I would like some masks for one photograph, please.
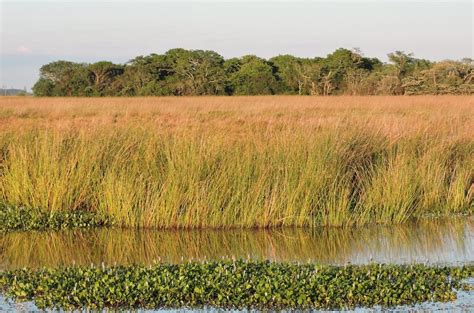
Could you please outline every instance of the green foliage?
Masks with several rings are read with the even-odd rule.
[[[43,78],[41,77],[35,84],[32,89],[34,94],[34,95],[42,97],[55,95],[55,93],[53,90],[55,85],[54,84],[52,80]]]
[[[38,90],[38,95],[59,96],[84,96],[91,95],[88,93],[89,87],[89,74],[86,64],[81,64],[65,61],[56,61],[42,66],[40,70],[40,79],[33,89],[35,95]]]
[[[102,226],[107,226],[112,224],[110,220],[97,217],[96,215],[90,212],[78,210],[74,211],[53,212],[49,213],[44,211],[19,207],[18,208],[0,204],[0,232],[4,232],[20,230],[22,231],[37,230],[48,230],[52,229],[56,230],[63,229],[86,228]]]
[[[262,95],[273,94],[334,95],[417,94],[474,94],[474,66],[471,60],[432,62],[415,57],[402,51],[397,51],[388,55],[391,64],[385,64],[376,58],[367,58],[357,49],[351,50],[340,48],[324,58],[300,58],[289,55],[281,55],[267,60],[254,56],[246,56],[226,60],[214,51],[178,49],[172,49],[161,55],[155,54],[137,57],[124,65],[118,65],[105,61],[89,64],[81,64],[64,61],[57,61],[44,65],[40,71],[40,78],[33,88],[35,96],[136,96],[199,95]]]
[[[474,72],[472,69],[472,62],[464,63],[449,61],[441,61],[429,67],[425,67],[421,70],[416,72],[412,75],[403,79],[402,82],[406,94],[422,94],[426,93],[435,94],[472,94],[474,91]]]
[[[88,65],[89,77],[91,82],[91,86],[86,88],[92,92],[92,95],[96,96],[113,95],[113,90],[110,90],[115,80],[118,76],[123,74],[123,67],[116,65],[111,62],[106,61],[102,61]]]
[[[223,67],[224,60],[222,56],[212,51],[177,49],[167,51],[166,56],[171,66],[173,75],[168,76],[168,81],[171,81],[172,89],[172,93],[176,95],[214,95],[223,94],[226,80]]]
[[[132,266],[128,267],[94,268],[74,267],[55,269],[46,268],[36,271],[25,269],[0,273],[0,287],[7,296],[17,301],[26,301],[33,300],[39,308],[76,309],[92,309],[115,308],[123,309],[142,308],[152,309],[165,308],[198,307],[276,309],[341,309],[378,306],[387,307],[431,301],[450,301],[456,299],[456,290],[467,287],[460,280],[474,275],[474,266],[456,267],[434,267],[423,265],[403,265],[325,266],[313,264],[304,264],[240,261],[225,261],[198,263],[190,263],[177,265],[157,264],[150,267]]]
[[[318,86],[318,82],[321,78],[321,62],[315,59],[299,58],[289,55],[280,55],[269,60],[272,63],[276,70],[276,74],[275,74],[280,85],[279,89],[279,93],[288,94],[297,94],[301,95],[310,94],[319,94]]]
[[[230,78],[233,94],[238,95],[263,95],[274,94],[276,93],[277,85],[276,79],[274,75],[272,66],[266,60],[251,55],[241,57],[239,70],[230,76]]]

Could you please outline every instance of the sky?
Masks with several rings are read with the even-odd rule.
[[[251,54],[267,58],[281,54],[290,54],[303,57],[324,56],[338,48],[360,48],[366,56],[377,57],[385,61],[388,53],[398,50],[415,53],[415,57],[434,60],[474,58],[473,21],[474,10],[472,0],[441,1],[437,0],[396,0],[270,1],[235,0],[213,1],[128,1],[124,0],[108,1],[53,1],[49,0],[11,1],[0,0],[0,86],[31,89],[39,75],[39,69],[43,64],[60,59],[78,62],[93,62],[106,59],[123,64],[135,56],[153,53],[163,53],[172,48],[179,48],[214,50],[227,58]]]

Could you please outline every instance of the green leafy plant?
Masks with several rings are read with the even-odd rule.
[[[20,230],[24,231],[35,230],[48,230],[52,229],[56,230],[61,229],[87,228],[103,226],[108,226],[112,224],[110,219],[98,217],[93,213],[79,210],[69,211],[48,212],[35,209],[29,209],[22,207],[14,207],[0,204],[0,232]]]
[[[159,308],[202,307],[275,309],[313,308],[338,309],[379,306],[387,307],[431,301],[450,301],[456,298],[456,290],[467,288],[462,279],[474,276],[474,266],[454,267],[436,267],[424,265],[372,265],[323,266],[315,264],[276,263],[268,262],[252,262],[239,260],[201,263],[194,262],[183,264],[157,264],[150,267],[135,266],[90,268],[74,267],[35,270],[25,269],[0,273],[0,287],[7,296],[17,301],[26,301],[33,300],[39,308],[79,309],[84,308],[98,309],[105,308],[118,308],[122,309],[141,308],[155,309]]]

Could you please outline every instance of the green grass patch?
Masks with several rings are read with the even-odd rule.
[[[461,280],[474,275],[474,266],[456,267],[436,267],[424,265],[373,265],[324,266],[312,264],[279,263],[265,262],[251,262],[238,260],[202,263],[170,264],[157,264],[150,267],[139,266],[100,268],[70,267],[66,268],[33,270],[25,269],[0,273],[0,286],[6,296],[17,301],[34,301],[39,308],[77,309],[84,308],[94,309],[111,308],[129,309],[134,308],[148,308],[213,307],[222,308],[293,309],[298,308],[339,309],[361,307],[410,305],[427,301],[450,301],[456,299],[456,290],[468,288]]]
[[[67,211],[49,212],[36,209],[29,209],[21,207],[14,207],[0,204],[0,232],[17,231],[46,230],[52,230],[99,227],[113,225],[110,219],[98,217],[93,213],[81,210]]]

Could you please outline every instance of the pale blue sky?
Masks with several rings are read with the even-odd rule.
[[[63,59],[79,62],[106,60],[125,62],[135,56],[154,52],[162,53],[171,48],[210,49],[228,57],[252,54],[268,57],[286,53],[304,57],[323,56],[340,47],[350,48],[358,47],[368,56],[375,56],[385,60],[387,53],[397,50],[412,52],[418,57],[435,60],[473,57],[473,1],[408,1],[373,0],[299,1],[196,1],[43,1],[0,1],[1,18],[0,65],[0,85],[30,89],[38,77],[38,70],[41,65],[54,60]]]

